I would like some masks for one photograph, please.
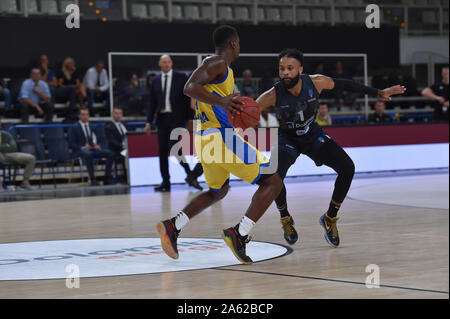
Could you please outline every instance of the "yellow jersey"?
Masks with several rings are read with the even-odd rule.
[[[212,128],[222,128],[233,127],[228,120],[228,113],[221,107],[208,104],[197,100],[196,103],[196,118],[199,123],[197,127],[197,131],[201,131]],[[209,92],[223,97],[234,93],[235,89],[235,83],[232,69],[227,64],[227,72],[223,79],[215,82],[210,82],[202,87]]]

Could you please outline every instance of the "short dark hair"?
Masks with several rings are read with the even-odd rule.
[[[233,27],[229,25],[221,25],[214,30],[213,35],[213,41],[215,48],[226,48],[230,41],[234,39],[234,38],[238,36],[237,30]]]
[[[78,108],[78,114],[82,113],[80,112],[84,110],[85,110],[89,112],[89,109],[88,108],[83,106],[83,107]]]
[[[300,64],[302,67],[304,64],[304,57],[303,53],[296,49],[290,48],[286,49],[285,49],[279,54],[278,59],[279,61],[283,58],[285,57],[292,58],[296,59]]]
[[[116,109],[123,111],[123,107],[119,105],[115,105],[113,108],[113,110]]]

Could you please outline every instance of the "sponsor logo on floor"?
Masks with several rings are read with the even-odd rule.
[[[77,268],[79,278],[147,274],[213,268],[240,264],[222,239],[210,238],[178,238],[179,259],[175,260],[170,258],[162,251],[159,238],[107,238],[105,239],[87,239],[27,242],[0,244],[0,280],[26,280],[49,279],[63,279],[69,276],[69,269]],[[290,253],[290,249],[282,245],[255,241],[251,241],[247,247],[247,254],[256,262],[283,256]]]

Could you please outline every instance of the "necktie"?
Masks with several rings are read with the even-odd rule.
[[[101,86],[100,79],[100,75],[101,74],[97,73],[97,87],[100,87]]]
[[[120,135],[123,136],[124,134],[124,132],[123,132],[121,123],[118,123],[117,125]]]
[[[84,124],[87,138],[88,143],[90,146],[94,146],[93,140],[91,135],[90,132],[90,131],[87,124]]]
[[[167,89],[166,91],[167,85],[167,75],[168,74],[164,75],[164,79],[163,94],[163,102],[162,106],[163,105],[162,109],[165,110],[166,110],[166,95]]]

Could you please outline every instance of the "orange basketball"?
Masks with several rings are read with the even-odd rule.
[[[228,119],[231,125],[235,128],[240,128],[244,130],[248,128],[257,126],[260,120],[260,110],[258,105],[256,101],[251,98],[247,97],[240,97],[237,99],[244,103],[242,106],[243,110],[240,114],[235,114],[232,118],[231,113],[228,113]]]

